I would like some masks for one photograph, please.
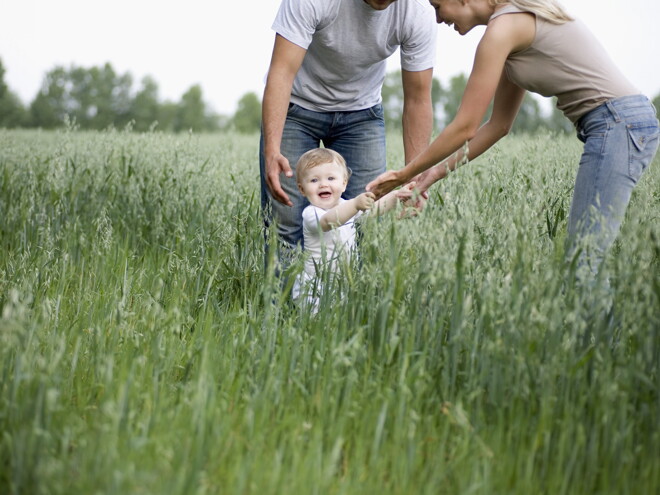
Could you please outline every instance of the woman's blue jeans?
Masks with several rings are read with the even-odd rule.
[[[584,150],[580,161],[568,223],[569,256],[573,258],[577,255],[578,282],[590,288],[594,288],[603,259],[618,233],[634,188],[645,170],[653,159],[658,147],[659,127],[655,109],[649,100],[643,94],[617,98],[606,102],[580,118],[577,124],[578,138],[584,142]],[[609,281],[604,277],[604,288],[609,292]]]
[[[364,110],[345,112],[317,112],[306,109],[295,104],[290,104],[285,122],[281,144],[281,153],[288,159],[294,174],[290,179],[280,173],[280,180],[282,187],[293,203],[293,207],[286,206],[273,198],[266,185],[265,176],[264,138],[261,134],[260,148],[261,202],[267,229],[275,221],[280,248],[278,252],[280,260],[287,266],[287,258],[296,247],[302,247],[303,240],[302,225],[302,211],[309,204],[299,191],[295,176],[296,164],[301,155],[309,150],[323,145],[338,152],[343,156],[352,172],[343,198],[350,199],[362,193],[369,182],[385,171],[386,167],[385,127],[383,108],[380,104]]]

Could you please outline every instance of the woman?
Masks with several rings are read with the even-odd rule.
[[[593,281],[606,251],[616,237],[633,189],[657,151],[659,129],[654,106],[618,70],[600,44],[580,21],[574,19],[554,0],[431,0],[438,22],[447,24],[463,35],[479,24],[487,26],[476,52],[474,64],[456,117],[426,149],[400,170],[385,172],[366,187],[378,197],[425,171],[416,181],[422,193],[464,159],[462,149],[468,140],[467,159],[471,160],[480,155],[509,132],[527,90],[547,96],[557,96],[557,107],[575,124],[579,139],[585,143],[577,175],[568,225],[570,257],[581,247],[579,263],[582,272],[587,270],[586,280]],[[493,109],[489,122],[479,127],[491,100]],[[444,163],[426,170],[445,159]]]

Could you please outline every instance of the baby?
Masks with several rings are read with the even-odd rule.
[[[338,153],[326,148],[317,148],[302,154],[296,166],[296,176],[299,189],[311,204],[302,211],[304,248],[307,254],[304,271],[294,285],[292,294],[295,299],[300,299],[303,290],[307,288],[306,301],[315,312],[318,308],[320,285],[318,278],[321,267],[327,267],[333,272],[337,271],[339,258],[349,259],[355,244],[356,233],[354,221],[366,211],[373,210],[378,216],[394,208],[398,201],[410,200],[414,183],[409,184],[401,190],[392,191],[377,201],[372,193],[365,192],[350,200],[341,197],[346,188],[350,174],[344,158]]]

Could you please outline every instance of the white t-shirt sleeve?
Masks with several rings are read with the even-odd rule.
[[[316,232],[320,229],[319,225],[321,217],[325,214],[325,210],[314,206],[310,205],[304,209],[302,215],[303,224],[303,228],[307,229],[310,232]]]
[[[435,64],[436,54],[437,28],[436,19],[433,10],[427,1],[424,5],[415,5],[414,14],[412,22],[407,22],[405,36],[400,47],[401,69],[408,71],[420,71],[432,68]]]
[[[318,2],[313,0],[282,0],[281,4],[273,24],[272,28],[275,32],[291,42],[307,50],[312,41],[312,38],[320,22],[322,14],[318,6]]]

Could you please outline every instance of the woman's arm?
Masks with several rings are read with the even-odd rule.
[[[376,197],[380,197],[396,187],[409,181],[435,164],[449,157],[466,143],[476,137],[480,125],[491,101],[502,84],[504,64],[508,55],[529,45],[535,33],[534,17],[523,14],[510,14],[501,16],[491,21],[478,46],[472,71],[455,118],[426,149],[399,171],[388,171],[366,186],[367,190],[375,193]],[[516,107],[516,114],[519,107],[519,92],[506,87],[502,87],[498,105]],[[492,140],[494,126],[486,129],[475,145],[483,148],[479,154],[497,140]],[[513,96],[513,100],[508,99]]]
[[[484,125],[480,127],[473,139],[468,142],[467,147],[468,152],[467,160],[472,161],[509,133],[524,98],[525,90],[509,81],[503,72],[495,95],[493,109],[490,119]],[[451,171],[455,170],[465,159],[464,154],[465,147],[463,147],[442,162],[429,169],[427,174],[422,174],[417,184],[418,191],[423,192],[427,191],[432,184],[443,178]]]

